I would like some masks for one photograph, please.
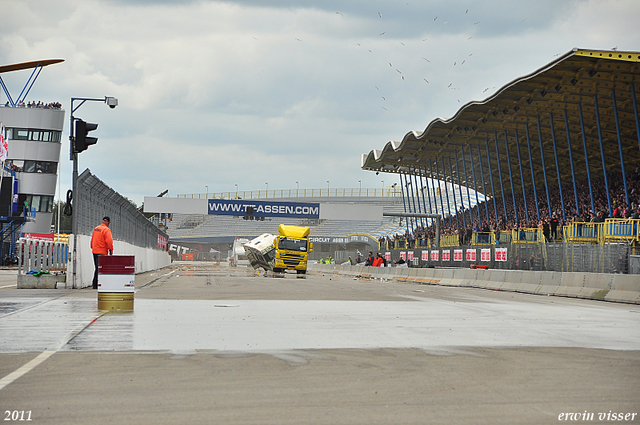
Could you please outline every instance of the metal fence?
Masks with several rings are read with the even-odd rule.
[[[17,252],[18,262],[18,273],[21,274],[31,271],[66,270],[69,254],[68,243],[21,238],[18,242],[18,248]]]
[[[393,263],[403,258],[412,267],[452,267],[467,268],[480,266],[495,269],[576,272],[615,273],[629,273],[629,263],[630,257],[640,254],[640,247],[635,247],[625,244],[605,244],[601,245],[566,243],[530,243],[526,244],[513,244],[494,246],[471,246],[443,247],[439,249],[416,248],[406,249],[383,250],[382,253],[388,253]]]
[[[78,182],[73,202],[78,226],[78,234],[91,235],[93,230],[101,221],[104,216],[109,216],[111,221],[110,226],[114,240],[123,241],[139,247],[158,249],[165,249],[168,235],[153,224],[128,200],[108,186],[87,169],[78,178]]]

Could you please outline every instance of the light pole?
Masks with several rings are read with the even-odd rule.
[[[384,196],[384,180],[381,180],[382,186],[382,196]]]
[[[268,182],[265,182],[266,188],[267,193],[268,191]]]
[[[208,197],[208,185],[205,185],[206,191],[206,197]]]
[[[236,198],[234,199],[238,199],[238,184],[235,184]]]
[[[329,196],[330,186],[330,182],[331,181],[327,180],[327,196]]]
[[[75,141],[74,122],[75,121],[74,112],[82,106],[87,101],[105,102],[112,110],[118,105],[118,99],[114,97],[106,97],[102,98],[71,98],[71,108],[69,133],[70,147],[70,159],[73,163],[72,186],[72,197],[76,197],[72,204],[72,225],[73,241],[72,264],[72,288],[76,289],[77,285],[76,281],[77,275],[77,234],[78,230],[77,215],[77,203],[78,203],[76,190],[78,174],[78,152],[75,151],[74,146]],[[75,101],[82,101],[75,108],[74,105]]]

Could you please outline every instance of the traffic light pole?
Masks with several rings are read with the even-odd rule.
[[[70,126],[69,130],[70,150],[70,159],[73,163],[72,188],[72,226],[73,240],[72,263],[72,289],[78,289],[77,276],[77,234],[78,230],[76,200],[76,193],[78,174],[78,154],[74,148],[75,136],[74,115],[75,111],[81,107],[86,101],[95,101],[107,103],[113,109],[117,104],[117,99],[112,97],[98,98],[75,98],[71,97],[71,103]],[[78,105],[74,107],[75,101],[81,101]]]

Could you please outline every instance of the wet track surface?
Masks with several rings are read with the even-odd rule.
[[[433,288],[333,277],[311,277],[303,280],[290,275],[283,278],[249,277],[243,269],[223,269],[197,270],[178,268],[140,283],[132,313],[108,313],[98,317],[96,293],[65,291],[19,291],[0,293],[0,353],[43,351],[55,347],[71,333],[83,327],[81,332],[58,349],[81,351],[160,351],[179,352],[201,350],[263,352],[303,349],[332,349],[417,348],[436,351],[457,347],[577,347],[640,351],[640,310],[637,306],[533,296],[491,297],[489,291],[459,291],[455,299],[447,298],[447,290],[434,297]],[[188,297],[201,299],[157,299],[146,297],[174,290],[176,286]],[[325,286],[338,286],[333,292],[335,299],[314,299]],[[360,299],[339,299],[356,297],[361,286],[375,289]],[[249,291],[252,298],[262,291],[263,299],[243,299],[242,291]],[[238,284],[234,298],[224,298],[225,290],[228,294]],[[289,286],[296,286],[301,299],[288,290]],[[215,291],[222,285],[228,286],[224,291]]]
[[[33,409],[40,423],[105,423],[117,419],[123,423],[213,423],[203,411],[213,412],[227,423],[555,423],[562,409],[586,410],[619,408],[629,412],[640,404],[640,306],[463,288],[452,288],[313,274],[304,279],[255,276],[252,272],[209,264],[182,264],[137,276],[133,313],[99,313],[96,290],[17,290],[9,285],[0,290],[0,408]],[[108,393],[128,414],[89,402]],[[524,412],[523,420],[513,422],[513,415]],[[160,403],[173,411],[157,411]],[[315,391],[314,399],[305,398],[309,391]],[[383,393],[385,408],[379,404]]]

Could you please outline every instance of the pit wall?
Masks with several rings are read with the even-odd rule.
[[[520,271],[506,270],[447,268],[374,267],[325,264],[309,264],[310,273],[325,273],[367,278],[382,278],[404,283],[410,283],[487,289],[543,295],[551,295],[636,304],[640,304],[640,276],[636,275],[572,272]]]
[[[121,241],[114,241],[114,255],[131,255],[135,256],[135,274],[141,273],[162,268],[171,264],[171,259],[169,255],[166,251],[140,247]],[[92,237],[83,235],[78,235],[77,263],[76,270],[77,274],[76,283],[77,288],[91,287],[94,273],[94,267],[93,256],[90,243]],[[69,238],[69,260],[67,268],[67,280],[65,288],[73,288],[72,275],[73,264],[71,258],[73,251],[73,237]]]

